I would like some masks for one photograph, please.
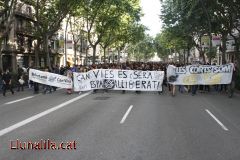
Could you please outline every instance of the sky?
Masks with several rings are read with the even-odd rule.
[[[156,34],[159,33],[162,25],[159,17],[161,8],[160,0],[141,0],[141,3],[142,11],[144,14],[144,15],[141,19],[141,23],[146,26],[149,30],[147,33],[154,37],[155,37]]]

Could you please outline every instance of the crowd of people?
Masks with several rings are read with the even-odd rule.
[[[10,73],[9,69],[7,69],[4,71],[3,72],[0,68],[0,91],[2,91],[4,97],[5,95],[6,97],[6,91],[9,89],[10,90],[12,94],[14,94],[13,87],[14,86],[13,83],[13,78],[14,80],[12,73]],[[25,84],[24,77],[24,70],[20,67],[18,65],[17,72],[17,76],[16,74],[17,83],[16,81],[17,92],[22,91],[24,91],[24,82]]]
[[[184,66],[184,64],[166,63],[156,63],[150,62],[146,63],[142,62],[129,62],[125,63],[117,64],[112,63],[92,65],[75,65],[72,67],[68,66],[64,66],[54,65],[50,67],[46,67],[46,68],[41,70],[45,71],[50,72],[71,77],[73,72],[86,72],[90,70],[97,69],[111,69],[132,70],[155,71],[164,71],[165,74],[163,82],[163,91],[159,91],[158,93],[161,94],[167,90],[171,93],[172,97],[176,95],[176,91],[178,88],[179,93],[187,92],[192,94],[193,96],[196,95],[197,91],[202,92],[209,92],[213,91],[220,92],[224,92],[231,91],[232,93],[237,76],[238,69],[235,67],[233,72],[232,83],[229,85],[222,84],[220,85],[211,85],[213,86],[205,85],[193,85],[185,86],[179,85],[177,89],[175,85],[169,84],[166,74],[167,66],[170,64],[177,66],[177,67]],[[27,80],[28,75],[24,71],[21,67],[18,66],[17,73],[17,80],[16,84],[17,88],[17,91],[24,91],[24,86],[28,86],[29,88],[33,88],[33,93],[39,93],[41,87],[43,94],[50,93],[56,91],[56,87],[41,84],[41,85],[35,82]],[[0,69],[0,87],[2,88],[3,96],[6,96],[6,90],[9,89],[13,95],[14,94],[12,82],[13,78],[8,69],[6,69],[3,73]],[[71,94],[73,92],[72,89],[67,89],[67,93]],[[28,72],[30,68],[34,68],[31,64],[27,71]],[[137,94],[141,93],[141,91],[136,91]],[[96,89],[92,91],[96,94]],[[122,93],[126,93],[123,90]]]

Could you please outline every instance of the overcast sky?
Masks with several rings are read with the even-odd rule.
[[[141,5],[144,15],[145,16],[141,18],[141,23],[149,28],[149,31],[146,33],[148,33],[152,36],[154,36],[158,33],[160,32],[161,26],[160,18],[159,18],[161,6],[160,4],[160,0],[141,0]]]

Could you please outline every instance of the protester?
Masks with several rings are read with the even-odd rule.
[[[67,70],[66,76],[71,79],[73,79],[73,73],[70,68]],[[67,94],[72,94],[73,90],[72,92],[72,88],[67,88]]]
[[[23,75],[24,70],[22,69],[23,68],[18,65],[17,68],[17,92],[19,92],[21,87],[22,90],[23,91],[24,84]]]
[[[43,91],[44,89],[43,94],[46,94],[48,91],[48,93],[52,93],[52,87],[46,84],[43,86]],[[45,72],[50,72],[50,69],[47,67],[45,70]]]
[[[162,94],[164,86],[166,86],[168,81],[169,90],[172,96],[176,96],[176,87],[179,87],[178,91],[181,93],[185,92],[190,92],[190,85],[191,87],[191,91],[192,95],[196,95],[197,90],[198,88],[198,84],[194,83],[189,85],[185,81],[183,84],[185,84],[186,85],[182,85],[183,77],[189,77],[191,78],[187,81],[193,81],[195,76],[190,76],[188,75],[184,76],[185,73],[183,71],[182,76],[179,74],[182,70],[186,69],[183,64],[176,63],[176,64],[172,63],[172,67],[176,66],[173,71],[174,73],[177,66],[179,70],[179,72],[179,73],[174,76],[170,77],[166,77],[167,68],[168,64],[154,63],[132,62],[126,62],[128,63],[119,64],[115,64],[111,63],[107,64],[101,64],[85,66],[83,65],[77,66],[76,64],[73,68],[67,67],[66,68],[62,66],[58,69],[57,65],[52,67],[53,69],[53,73],[57,73],[55,74],[61,73],[61,71],[65,70],[65,75],[72,79],[73,77],[72,72],[77,70],[77,72],[87,72],[91,70],[98,69],[107,69],[128,70],[135,70],[134,74],[139,74],[144,73],[140,71],[164,71],[165,75],[166,76],[160,77],[163,78],[162,88],[162,91],[156,91],[160,94]],[[98,87],[97,87],[93,89],[93,93],[97,93],[95,92],[102,87],[104,92],[107,92],[112,89],[111,86],[116,87],[121,87],[120,84],[116,84],[116,82],[110,83],[105,83],[105,82],[104,78],[103,80],[96,82]],[[203,66],[199,68],[195,68],[196,70],[197,75],[199,71],[205,71]],[[210,91],[210,86],[208,85],[204,85],[203,89],[209,91]],[[73,92],[72,87],[67,89],[67,93],[70,94]],[[137,94],[141,93],[141,89],[134,90]],[[104,72],[101,73],[97,71],[96,70],[95,74],[103,74]],[[120,92],[125,93],[127,89],[124,89]],[[191,67],[198,67],[198,65],[191,65],[193,66],[188,66]],[[81,94],[82,90],[79,91],[78,93]],[[206,84],[201,82],[200,82],[199,84]],[[218,70],[218,67],[214,68]],[[106,80],[110,80],[107,77]],[[111,84],[106,86],[105,87],[106,84]],[[182,78],[177,78],[179,77],[177,76],[182,77]],[[192,74],[194,73],[189,73]],[[105,75],[100,75],[103,76]],[[206,78],[201,78],[204,79]],[[176,81],[177,83],[174,82]],[[137,87],[140,88],[142,87]]]
[[[232,80],[230,84],[229,85],[228,90],[228,94],[229,98],[233,98],[232,97],[234,93],[234,89],[236,84],[237,78],[238,73],[239,75],[239,70],[237,66],[237,62],[235,62],[234,65],[233,69]]]
[[[24,91],[24,85],[25,81],[24,80],[23,75],[21,75],[18,80],[18,87],[17,91],[19,92],[21,88],[21,91]]]
[[[3,75],[1,67],[0,69],[0,91],[2,91],[3,87],[3,82],[2,77]]]
[[[57,65],[53,65],[52,68],[52,72],[56,74],[60,74],[60,71],[58,63]],[[56,91],[57,87],[53,86],[52,87],[53,91]]]
[[[14,92],[12,88],[12,77],[10,73],[9,74],[9,69],[6,69],[5,74],[4,72],[2,77],[3,83],[3,96],[6,96],[6,90],[9,89],[13,95],[14,93]]]
[[[62,64],[59,71],[60,75],[64,75],[66,69],[65,69],[63,65]]]

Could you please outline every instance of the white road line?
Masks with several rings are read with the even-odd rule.
[[[5,103],[6,105],[11,104],[22,101],[28,99],[33,98],[35,96],[30,96],[28,97],[27,97],[20,99],[12,101]]]
[[[207,109],[204,110],[218,123],[225,131],[228,131],[228,128],[219,120]]]
[[[74,102],[92,93],[88,92],[72,99],[61,104],[47,110],[33,116],[24,120],[9,127],[2,130],[0,130],[0,136],[2,136],[18,128],[27,124],[44,116],[63,107],[68,105],[69,104]]]
[[[120,124],[123,124],[125,121],[128,115],[132,109],[133,107],[133,105],[131,105],[128,109],[127,111],[120,122]]]

